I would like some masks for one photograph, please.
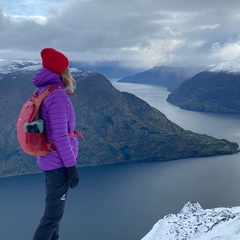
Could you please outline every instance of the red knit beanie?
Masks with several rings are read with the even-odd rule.
[[[69,62],[67,57],[62,53],[52,48],[45,48],[41,51],[42,65],[42,66],[54,72],[59,74],[63,72],[68,68]]]

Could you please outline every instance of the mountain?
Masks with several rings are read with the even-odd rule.
[[[204,70],[206,68],[201,67],[188,66],[186,67],[175,67],[161,66],[157,66],[153,68],[146,71],[142,72],[126,77],[123,78],[117,81],[120,82],[137,83],[146,84],[157,85],[167,87],[174,87],[184,81],[190,78],[196,74]]]
[[[87,143],[80,145],[78,166],[153,161],[166,161],[184,158],[193,157],[209,156],[234,153],[238,151],[238,144],[230,142],[224,139],[219,140],[209,136],[194,133],[183,129],[167,119],[162,113],[134,95],[126,92],[121,92],[112,86],[110,81],[100,74],[95,72],[87,72],[76,69],[70,69],[77,83],[76,93],[78,97],[70,97],[75,108],[77,123],[76,129],[83,132]],[[36,71],[42,66],[34,64],[26,66],[24,63],[19,65],[19,68],[9,72],[0,74],[0,128],[1,132],[0,139],[0,177],[14,175],[36,172],[39,171],[36,165],[35,157],[32,157],[26,154],[21,150],[17,141],[16,132],[16,123],[21,108],[23,104],[35,89],[32,83],[32,78]]]
[[[235,64],[231,62],[226,62],[228,63],[223,63],[207,71],[199,73],[188,80],[184,82],[168,95],[167,101],[178,106],[183,109],[197,111],[223,113],[240,114],[240,97],[239,93],[240,89],[240,64]]]
[[[15,72],[19,70],[25,71],[34,70],[32,71],[39,69],[41,62],[39,61],[35,61],[17,60],[12,60],[0,59],[0,76],[3,76],[9,73]]]
[[[152,229],[142,240],[182,240],[184,239],[189,240],[240,240],[240,228],[239,224],[240,218],[240,207],[219,208],[209,209],[204,210],[198,202],[188,202],[182,209],[179,214],[170,214],[166,216],[162,219],[157,222]]]

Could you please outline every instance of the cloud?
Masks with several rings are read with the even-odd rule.
[[[43,16],[39,16],[35,15],[36,16],[26,15],[12,15],[8,16],[7,14],[2,14],[5,16],[3,17],[10,18],[15,21],[21,21],[19,22],[26,20],[35,22],[39,24],[43,24],[42,25],[46,24],[47,20],[47,18]]]
[[[0,1],[2,7],[0,17],[0,30],[5,33],[0,35],[0,55],[8,57],[22,56],[26,58],[31,57],[39,58],[39,52],[43,47],[50,46],[65,52],[70,59],[86,61],[115,60],[121,60],[126,64],[148,68],[157,65],[211,64],[227,60],[233,57],[240,57],[238,23],[240,19],[240,2],[233,0],[226,1],[220,0],[204,1],[196,1],[182,0],[180,5],[179,0],[147,0],[124,0],[120,1],[104,0],[72,0],[66,1],[62,0],[42,1],[18,1],[19,7],[8,6],[4,0]]]
[[[215,58],[218,58],[224,61],[225,60],[226,60],[230,61],[239,57],[240,55],[240,40],[237,40],[235,41],[222,44],[218,42],[212,45],[211,52],[212,52],[212,56],[215,56]]]

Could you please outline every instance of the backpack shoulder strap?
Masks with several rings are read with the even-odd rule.
[[[34,113],[32,116],[31,122],[32,121],[38,116],[38,113],[41,105],[44,100],[48,95],[50,93],[56,89],[60,89],[62,87],[55,85],[53,86],[52,86],[43,91],[41,94],[37,95],[36,94],[36,90],[31,96],[31,101],[33,101],[35,106]]]
[[[38,104],[38,101],[40,103],[39,106],[42,102],[48,95],[50,93],[56,89],[60,89],[62,87],[55,85],[53,86],[52,86],[48,88],[40,94],[37,96],[34,94],[32,95],[34,95],[36,99],[35,100],[36,104]]]

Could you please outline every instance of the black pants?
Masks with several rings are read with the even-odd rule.
[[[59,224],[62,218],[64,212],[65,202],[69,186],[67,180],[67,175],[66,168],[60,168],[55,170],[45,171],[46,191],[46,197],[45,201],[46,205],[44,214],[34,235],[33,240],[55,240],[59,239]]]

